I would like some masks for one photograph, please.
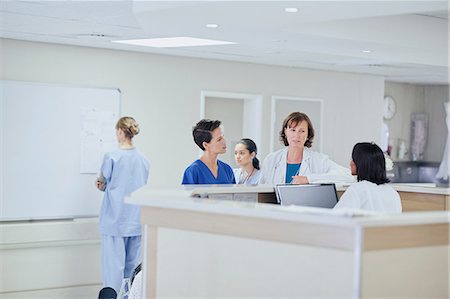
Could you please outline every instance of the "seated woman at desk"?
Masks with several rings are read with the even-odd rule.
[[[269,154],[264,160],[259,184],[282,184],[286,183],[299,184],[303,184],[325,182],[339,183],[352,182],[353,180],[349,169],[343,167],[334,162],[325,155],[308,149],[312,146],[314,135],[314,129],[310,120],[306,114],[299,112],[294,112],[284,119],[280,133],[280,141],[286,146],[285,148]]]
[[[386,176],[386,164],[384,155],[381,149],[374,143],[357,143],[354,147],[352,153],[352,159],[350,163],[352,174],[357,175],[357,183],[350,185],[334,208],[339,209],[347,208],[350,209],[357,209],[388,213],[401,213],[402,209],[400,197],[396,190],[387,184],[389,181]]]
[[[236,164],[241,168],[233,169],[235,178],[236,180],[236,184],[258,184],[260,176],[260,170],[259,161],[256,157],[257,151],[257,147],[255,143],[251,139],[243,138],[236,144],[234,153]]]
[[[217,120],[201,119],[192,130],[194,141],[203,151],[202,156],[186,168],[183,177],[182,184],[234,184],[235,180],[232,168],[227,164],[219,160],[217,155],[226,153],[226,142],[220,126],[221,122]]]

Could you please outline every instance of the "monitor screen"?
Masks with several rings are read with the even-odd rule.
[[[336,189],[334,184],[318,184],[300,185],[284,184],[282,185],[276,185],[275,189],[278,202],[282,205],[294,205],[314,207],[329,208],[333,208],[336,204],[338,200]]]

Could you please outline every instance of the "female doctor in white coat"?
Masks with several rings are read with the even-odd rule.
[[[332,161],[326,155],[310,150],[314,136],[314,130],[311,122],[309,118],[306,114],[299,112],[293,112],[284,120],[280,134],[280,140],[287,147],[269,154],[264,160],[259,184],[283,184],[288,183],[297,184],[320,183],[328,182],[333,183],[340,183],[353,182],[354,180],[349,169],[343,167]]]

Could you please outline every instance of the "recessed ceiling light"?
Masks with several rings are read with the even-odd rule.
[[[202,39],[198,38],[186,37],[173,37],[171,38],[160,38],[146,39],[124,40],[117,40],[112,42],[127,44],[142,46],[161,48],[181,47],[200,46],[226,45],[229,44],[237,44],[233,42],[214,40]]]
[[[298,8],[292,7],[287,7],[289,8],[285,8],[285,12],[294,13],[298,12],[299,11]]]
[[[373,51],[369,50],[362,50],[363,53],[370,53]]]
[[[218,28],[219,26],[219,25],[214,23],[213,23],[206,24],[206,27],[209,28]]]
[[[102,39],[107,38],[111,38],[114,36],[104,34],[96,33],[89,33],[87,34],[77,34],[76,37],[79,38],[89,38],[93,39],[97,38]]]

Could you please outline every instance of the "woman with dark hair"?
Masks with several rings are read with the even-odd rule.
[[[226,141],[223,134],[220,120],[201,119],[195,126],[192,132],[194,141],[203,151],[202,156],[186,168],[183,177],[182,184],[234,184],[235,180],[232,168],[227,164],[219,160],[217,155],[226,153]]]
[[[341,209],[345,208],[366,210],[389,213],[401,213],[402,208],[399,194],[392,187],[387,184],[389,181],[386,176],[386,164],[384,155],[381,149],[374,143],[363,142],[365,143],[357,143],[354,147],[352,153],[352,159],[350,163],[352,174],[357,176],[358,183],[352,184],[341,197],[334,209]]]
[[[318,183],[325,182],[340,183],[353,182],[353,178],[350,173],[350,170],[341,166],[329,159],[326,155],[310,150],[314,139],[314,129],[310,120],[306,114],[299,112],[294,112],[284,119],[280,133],[280,141],[286,146],[285,148],[269,154],[264,160],[259,184],[282,184],[286,183],[299,184]]]
[[[243,138],[236,144],[234,153],[236,164],[241,168],[233,169],[235,178],[236,180],[236,184],[258,184],[260,176],[260,170],[259,161],[256,157],[257,153],[257,147],[253,140],[247,138]]]

